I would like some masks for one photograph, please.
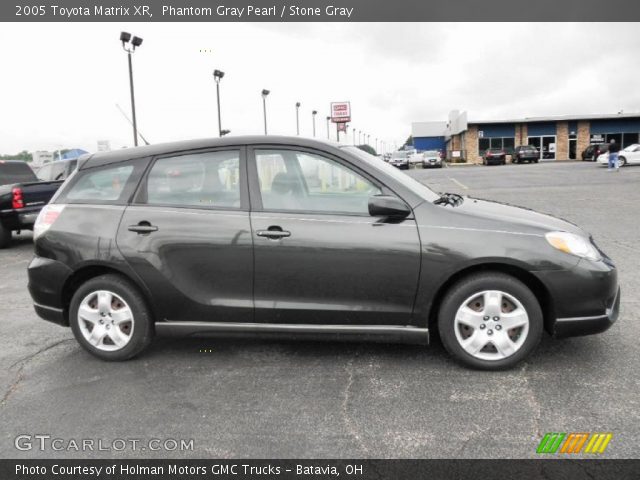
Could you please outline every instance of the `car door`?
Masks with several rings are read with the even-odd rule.
[[[141,182],[132,204],[126,208],[117,235],[118,246],[125,258],[148,287],[158,311],[163,312],[164,320],[253,322],[253,259],[246,176],[245,148],[235,147],[207,151],[187,152],[155,158]]]
[[[386,187],[345,160],[313,149],[257,147],[249,149],[249,174],[252,208],[251,217],[254,246],[254,298],[256,322],[291,324],[362,325],[410,325],[418,282],[420,265],[420,244],[416,223],[412,216],[400,222],[387,223],[368,214],[368,200],[373,195],[390,193]]]

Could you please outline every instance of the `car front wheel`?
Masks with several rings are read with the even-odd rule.
[[[438,327],[443,344],[449,353],[458,361],[469,367],[486,370],[499,370],[511,368],[530,354],[540,341],[543,328],[543,315],[539,304],[535,296],[528,287],[514,277],[500,273],[483,273],[470,276],[456,283],[448,292],[442,302],[438,318]]]
[[[129,359],[138,354],[148,346],[153,336],[153,325],[150,312],[143,297],[132,283],[121,276],[108,274],[90,280],[80,286],[73,296],[70,307],[70,323],[74,335],[83,348],[96,357],[109,361],[120,361]]]

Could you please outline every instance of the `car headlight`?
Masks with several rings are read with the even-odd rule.
[[[588,239],[582,236],[566,232],[550,232],[545,235],[546,239],[550,245],[559,250],[582,258],[586,258],[595,261],[601,260],[602,257],[598,251]]]

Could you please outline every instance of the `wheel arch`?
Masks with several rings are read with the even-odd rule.
[[[73,272],[66,280],[62,289],[62,299],[65,323],[69,327],[69,310],[72,297],[80,286],[91,279],[104,275],[111,274],[117,275],[124,278],[134,284],[138,289],[145,301],[149,310],[154,318],[157,316],[152,304],[150,293],[144,284],[136,276],[125,270],[109,265],[98,263],[93,263],[84,265]]]
[[[476,264],[462,268],[449,276],[441,285],[437,291],[429,308],[428,321],[429,330],[433,332],[437,332],[437,316],[443,299],[446,294],[453,285],[462,279],[473,274],[480,273],[491,273],[496,272],[506,274],[518,279],[530,289],[538,301],[543,312],[544,328],[548,333],[552,332],[553,323],[555,319],[555,313],[553,300],[547,288],[540,279],[527,270],[519,266],[507,263],[493,262]]]

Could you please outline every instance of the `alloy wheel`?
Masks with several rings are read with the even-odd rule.
[[[99,350],[106,351],[116,351],[125,347],[131,339],[134,327],[134,319],[132,311],[128,304],[118,295],[110,291],[104,290],[97,290],[84,297],[78,309],[77,320],[81,333],[90,345]]]
[[[512,295],[498,290],[485,290],[477,293],[469,297],[461,304],[456,313],[454,326],[456,339],[464,350],[476,359],[497,361],[510,357],[520,349],[526,340],[529,330],[529,317],[526,310],[520,301]]]

